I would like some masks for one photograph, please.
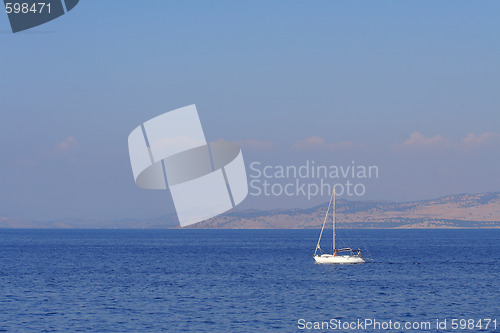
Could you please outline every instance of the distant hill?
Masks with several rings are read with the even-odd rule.
[[[337,224],[339,228],[500,228],[500,192],[476,194],[457,194],[430,200],[404,202],[380,201],[352,201],[341,199],[337,200]],[[271,229],[297,229],[320,228],[322,224],[327,205],[327,203],[306,209],[245,210],[227,213],[191,226],[188,228]],[[60,228],[125,229],[180,228],[175,213],[166,216],[149,219],[126,219],[106,221],[70,219],[40,222],[24,221],[18,219],[0,218],[0,228]]]
[[[493,193],[471,194],[461,194],[445,196],[437,199],[399,203],[390,201],[350,201],[341,199],[336,201],[337,213],[337,224],[339,228],[500,228],[500,192]],[[190,226],[194,228],[291,228],[297,229],[321,227],[327,206],[327,203],[308,209],[280,209],[263,211],[251,210],[224,214],[206,221]]]

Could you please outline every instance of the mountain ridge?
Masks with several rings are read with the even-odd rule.
[[[337,224],[339,228],[500,228],[500,191],[475,194],[465,193],[448,195],[434,199],[400,202],[384,200],[351,201],[344,199],[337,199]],[[272,209],[268,210],[249,209],[238,211],[232,211],[187,227],[191,229],[309,229],[321,228],[328,203],[324,203],[313,207],[307,208]],[[151,229],[180,228],[175,212],[171,214],[155,218],[133,219],[126,218],[114,220],[82,219],[62,219],[47,221],[27,221],[19,219],[4,217],[0,217],[0,228],[56,228],[60,229],[69,228],[94,229]]]

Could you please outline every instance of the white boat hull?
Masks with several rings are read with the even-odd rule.
[[[324,254],[320,256],[317,255],[313,257],[317,263],[326,264],[350,264],[365,263],[364,259],[358,256],[348,255],[339,255],[335,256],[328,254]]]

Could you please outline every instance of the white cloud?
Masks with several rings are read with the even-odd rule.
[[[500,134],[492,132],[485,132],[485,133],[477,135],[474,133],[469,133],[461,142],[462,147],[467,148],[475,148],[481,146],[490,145],[494,144],[495,145],[500,145]]]
[[[477,135],[474,133],[469,133],[466,137],[459,141],[452,141],[440,135],[435,135],[431,137],[427,137],[419,132],[415,132],[410,135],[410,137],[403,142],[392,145],[397,148],[412,148],[433,149],[440,148],[438,149],[449,148],[458,149],[479,148],[479,147],[493,144],[500,145],[500,134],[492,132],[488,132]]]
[[[274,148],[276,145],[276,143],[272,141],[260,140],[250,139],[252,140],[241,140],[234,142],[242,147],[258,150],[268,150]]]
[[[273,148],[277,145],[276,142],[263,140],[249,139],[251,140],[244,140],[228,141],[224,139],[220,138],[214,141],[217,142],[225,142],[237,144],[239,146],[243,148],[257,150],[269,150]]]
[[[77,140],[72,136],[71,136],[69,137],[68,137],[61,142],[56,145],[55,147],[56,151],[63,152],[67,152],[78,144]]]
[[[308,150],[327,149],[335,151],[340,150],[357,149],[362,148],[366,146],[366,144],[357,144],[351,141],[345,141],[329,143],[324,139],[318,136],[312,136],[305,139],[297,141],[293,144],[293,148],[297,150],[301,150],[303,151]]]
[[[317,149],[322,147],[325,145],[325,141],[323,138],[316,136],[311,136],[311,137],[301,140],[295,142],[293,146],[294,149],[300,150],[304,150]]]
[[[440,135],[436,135],[431,137],[427,137],[419,132],[413,132],[409,138],[398,145],[405,147],[442,147],[450,145],[450,141]]]

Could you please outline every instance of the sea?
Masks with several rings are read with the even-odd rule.
[[[316,332],[500,332],[500,229],[444,230],[337,230],[337,238],[349,246],[363,249],[367,263],[355,265],[335,265],[315,264],[312,257],[320,230],[24,230],[2,229],[0,233],[0,332]],[[332,236],[325,231],[321,246],[325,251],[331,250]]]

